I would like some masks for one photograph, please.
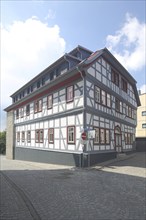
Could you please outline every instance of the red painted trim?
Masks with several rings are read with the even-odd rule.
[[[53,92],[53,91],[58,89],[59,88],[64,87],[69,84],[76,80],[81,78],[81,74],[78,72],[77,74],[57,84],[48,89],[49,88],[44,89],[46,90],[38,94],[33,96],[33,97],[28,99],[28,100],[22,102],[14,107],[12,107],[7,111],[14,110],[21,107],[22,106],[27,104],[44,96],[48,94]]]

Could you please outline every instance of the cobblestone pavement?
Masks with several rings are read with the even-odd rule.
[[[13,160],[6,160],[5,157],[1,157],[1,161],[0,198],[0,219],[3,220],[50,220],[145,220],[146,218],[146,153],[135,153],[128,157],[100,164],[100,165],[85,169],[79,169],[71,167],[27,162]]]

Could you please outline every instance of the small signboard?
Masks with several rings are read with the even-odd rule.
[[[88,133],[88,139],[92,139],[95,138],[95,130],[89,130]]]

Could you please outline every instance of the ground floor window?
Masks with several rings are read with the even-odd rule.
[[[95,129],[95,133],[94,144],[109,144],[110,142],[110,133],[109,129],[101,128],[93,128]]]
[[[25,133],[26,132],[22,131],[22,142],[26,141],[25,140]]]
[[[67,129],[67,143],[70,144],[75,144],[75,126],[68,126]]]
[[[131,133],[125,133],[125,143],[126,145],[131,144],[133,143],[134,139],[134,135]]]
[[[49,128],[48,131],[48,142],[50,143],[54,143],[54,128]]]
[[[38,143],[43,143],[44,137],[44,133],[43,129],[39,129],[35,131],[35,142]]]
[[[16,137],[17,135],[16,139],[17,137],[17,142],[20,142],[20,132],[17,132],[17,133]]]
[[[31,131],[27,131],[27,142],[30,143],[31,141]]]

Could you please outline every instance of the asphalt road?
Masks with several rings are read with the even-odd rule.
[[[88,169],[78,169],[70,167],[55,165],[35,163],[11,160],[7,160],[5,157],[1,156],[0,189],[0,219],[3,220],[60,220],[146,220],[146,153],[136,153],[118,160],[111,161]]]

